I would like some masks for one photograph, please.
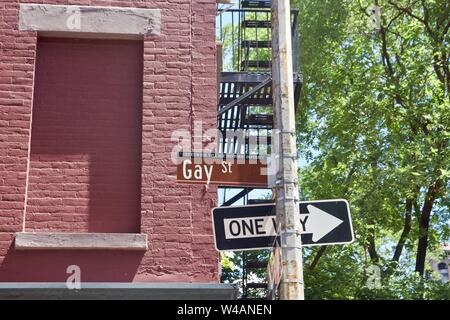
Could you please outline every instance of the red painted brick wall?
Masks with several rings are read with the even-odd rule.
[[[85,151],[97,143],[107,150],[111,141],[103,136],[104,146],[99,140],[83,141],[78,145],[62,137],[54,142],[62,148],[61,152],[50,149],[43,124],[53,121],[44,112],[38,96],[33,103],[33,87],[39,94],[40,87],[34,88],[34,78],[37,35],[33,32],[18,32],[18,0],[0,1],[0,281],[63,281],[67,280],[66,268],[73,263],[81,267],[83,281],[175,281],[218,282],[218,257],[213,244],[210,210],[216,203],[216,189],[198,186],[178,185],[175,181],[175,167],[170,158],[173,143],[170,138],[173,130],[182,128],[190,130],[194,121],[202,120],[204,130],[215,127],[216,87],[216,70],[214,24],[215,18],[215,0],[142,1],[21,1],[31,3],[68,4],[157,8],[162,9],[161,35],[146,37],[143,42],[143,73],[141,115],[131,114],[123,119],[129,124],[142,120],[141,152],[136,156],[135,127],[125,129],[129,139],[121,145],[131,158],[126,160],[129,172],[136,174],[135,157],[142,159],[140,171],[140,201],[126,214],[133,218],[123,225],[119,219],[104,226],[98,222],[106,211],[94,210],[95,204],[83,193],[96,174],[91,161],[101,163],[103,154]],[[136,231],[147,233],[149,237],[149,249],[146,253],[111,251],[47,251],[35,252],[14,250],[13,234],[24,230],[42,231],[46,230],[109,231]],[[46,212],[45,188],[41,188],[38,181],[54,179],[57,186],[67,173],[67,188],[79,193],[79,200],[69,203],[51,199],[56,203],[48,208],[56,212]],[[136,186],[136,176],[126,177],[115,175],[107,178],[128,197],[130,204],[135,203],[127,185]],[[61,170],[61,153],[77,163],[75,170],[83,171],[84,175],[70,177],[70,168]],[[48,168],[48,157],[58,156],[57,165]],[[94,126],[101,116],[97,113],[88,126]],[[34,110],[33,132],[36,136],[30,135],[31,119]],[[133,60],[128,67],[135,68],[138,62]],[[66,121],[73,110],[66,109]],[[140,216],[132,216],[138,206]],[[75,204],[76,209],[72,219],[70,213]],[[102,132],[116,135],[104,127]],[[89,154],[90,162],[80,156]],[[116,55],[128,55],[117,49]],[[121,93],[111,89],[112,96]],[[72,83],[81,87],[87,83]],[[95,84],[104,90],[105,84]],[[58,100],[58,94],[52,93],[53,98]],[[38,68],[36,78],[41,76]]]

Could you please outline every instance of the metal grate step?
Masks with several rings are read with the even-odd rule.
[[[247,8],[254,9],[259,8],[257,9],[264,8],[270,8],[271,6],[271,1],[269,0],[258,0],[260,1],[254,0],[244,0],[242,1],[241,2],[241,8]]]
[[[263,136],[265,137],[261,137],[262,140],[262,138],[266,139],[268,145],[271,145],[272,143],[271,136]],[[249,143],[254,141],[250,141],[250,138],[245,138],[244,141],[245,144],[247,145],[251,144]]]
[[[247,60],[249,61],[244,60],[241,65],[245,68],[271,68],[271,61],[261,60]]]
[[[246,267],[250,269],[263,269],[267,268],[268,262],[266,261],[249,261],[246,263]]]
[[[247,283],[246,287],[248,288],[255,289],[267,289],[267,283]]]
[[[243,119],[243,123],[245,124],[252,125],[273,125],[273,115],[259,114],[251,114]]]
[[[243,48],[271,48],[272,46],[272,42],[270,41],[261,41],[251,40],[243,40],[242,43],[241,42]]]
[[[271,28],[271,21],[269,20],[243,20],[241,24],[242,28]]]
[[[274,203],[274,200],[270,199],[249,199],[248,202],[249,206],[251,204],[265,204]],[[263,262],[265,263],[265,266],[267,266],[267,262]]]

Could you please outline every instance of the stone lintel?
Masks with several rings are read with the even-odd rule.
[[[110,7],[63,5],[33,4],[20,4],[19,17],[19,30],[24,31],[36,31],[45,36],[53,34],[59,36],[73,37],[78,36],[90,38],[123,38],[127,39],[138,38],[142,38],[147,35],[156,35],[160,34],[161,14],[159,9],[151,9],[123,7]]]
[[[143,250],[147,250],[147,234],[123,233],[64,233],[42,232],[19,232],[15,234],[15,249],[18,250]]]

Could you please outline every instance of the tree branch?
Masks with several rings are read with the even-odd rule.
[[[371,228],[371,230],[369,230],[369,233],[367,238],[368,242],[368,250],[371,261],[375,264],[379,264],[379,260],[380,260],[379,256],[376,250],[375,238],[374,231],[375,233],[374,228]]]
[[[310,266],[309,268],[312,272],[314,270],[320,259],[324,253],[327,247],[328,246],[321,246],[315,257]]]
[[[382,58],[386,68],[388,75],[392,78],[393,78],[395,73],[391,62],[390,56],[387,49],[387,45],[386,32],[385,28],[381,26],[380,31],[381,38],[382,44]]]
[[[380,30],[381,42],[381,53],[383,64],[385,67],[386,73],[391,80],[394,84],[398,84],[398,80],[396,77],[395,73],[387,47],[387,43],[386,30],[385,28],[381,26]],[[402,97],[401,96],[397,91],[394,95],[394,100],[395,98],[396,103],[400,104],[403,108],[407,108]]]
[[[430,35],[434,36],[434,33],[429,24],[427,14],[424,19],[418,16],[413,13],[411,8],[407,7],[402,7],[393,1],[392,0],[388,0],[388,3],[395,7],[398,10],[417,20],[422,23]]]
[[[397,262],[399,262],[400,257],[408,236],[410,232],[411,228],[411,220],[412,216],[413,200],[411,199],[407,199],[406,202],[404,225],[402,233],[398,242],[393,256],[391,260]]]
[[[450,20],[444,28],[443,33],[443,37],[445,37],[445,36],[449,30],[450,28]]]
[[[426,255],[428,243],[429,226],[431,215],[432,209],[435,201],[439,193],[441,186],[441,180],[438,180],[429,186],[426,194],[419,221],[419,239],[417,248],[416,261],[415,271],[418,272],[422,276],[424,276]]]
[[[445,79],[444,76],[441,71],[439,65],[440,61],[438,59],[438,54],[434,54],[433,57],[433,68],[439,80],[443,83],[445,83]]]

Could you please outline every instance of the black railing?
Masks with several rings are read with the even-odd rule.
[[[271,136],[273,124],[271,73],[272,49],[272,37],[270,1],[240,1],[240,9],[230,9],[230,7],[218,7],[217,11],[216,30],[217,40],[222,42],[221,69],[219,88],[218,118],[217,127],[222,134],[218,144],[219,150],[224,153],[268,154],[271,143]],[[298,10],[294,8],[291,12],[292,34],[293,65],[296,99],[298,100],[300,86],[298,68]],[[236,138],[232,133],[239,133],[242,138]]]
[[[222,67],[224,72],[248,72],[263,73],[270,72],[271,68],[272,53],[271,16],[270,10],[266,9],[222,9],[218,8],[216,26],[216,32],[217,40],[223,43],[222,52]],[[292,25],[292,43],[294,62],[294,72],[298,72],[298,40],[298,9],[291,9]]]

